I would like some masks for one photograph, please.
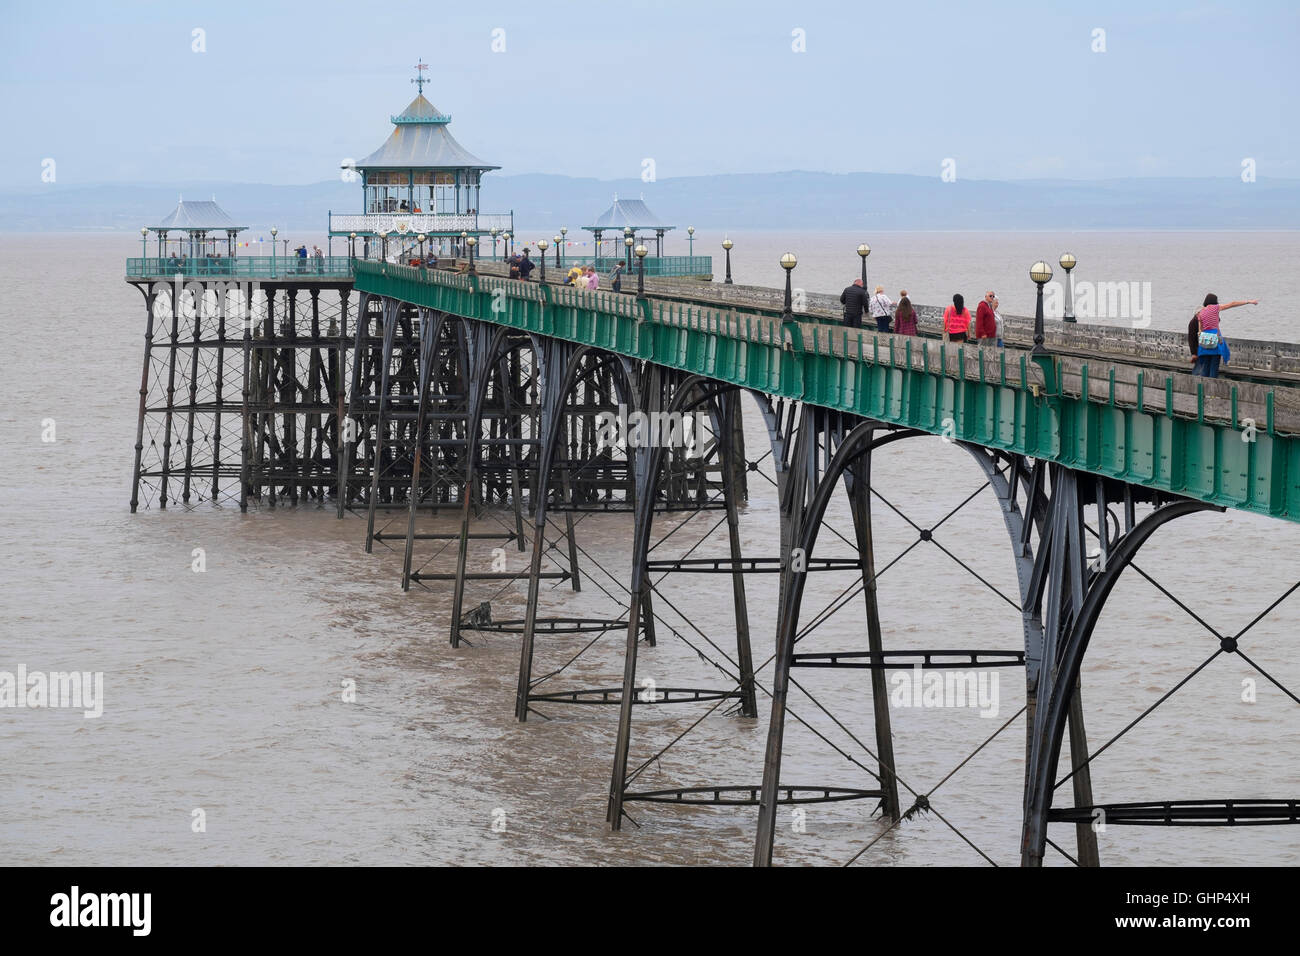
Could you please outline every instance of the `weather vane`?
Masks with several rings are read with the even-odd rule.
[[[421,60],[416,64],[417,76],[409,82],[417,83],[418,94],[422,96],[423,85],[429,81],[424,75],[423,71],[425,71],[430,67]]]

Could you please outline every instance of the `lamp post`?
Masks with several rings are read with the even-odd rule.
[[[792,310],[792,272],[797,264],[797,257],[792,253],[787,252],[780,258],[780,265],[785,271],[786,276],[784,302],[782,322],[793,322],[794,318]]]
[[[463,230],[460,234],[461,243],[460,246],[460,253],[462,256],[467,254],[466,251],[467,245],[466,241],[468,237],[468,233]]]
[[[645,258],[648,252],[647,248],[643,245],[636,245],[634,252],[638,260],[638,283],[637,300],[643,300],[646,298],[644,290],[644,266]]]
[[[141,227],[140,231],[142,239],[142,260],[147,256],[147,243],[148,227]],[[144,267],[143,260],[142,262],[142,270]]]
[[[278,230],[276,227],[272,226],[270,230],[272,237],[272,263],[271,274],[273,278],[277,275],[276,264],[276,237],[278,234]]]
[[[492,257],[495,261],[497,257],[497,242],[499,230],[496,226],[490,229],[490,234],[492,238],[493,247],[492,248]]]
[[[1077,259],[1071,253],[1067,252],[1060,257],[1059,262],[1066,274],[1066,300],[1063,321],[1076,324],[1077,320],[1074,314],[1072,270],[1077,263]]]
[[[358,235],[354,232],[349,233],[349,258],[355,258],[355,241]]]
[[[567,243],[567,226],[562,226],[560,230],[560,236],[557,240],[557,265],[560,264],[561,250],[563,246]]]
[[[512,237],[509,231],[504,231],[502,235],[503,243],[503,255],[507,257],[510,255],[510,245]]]
[[[1044,261],[1040,260],[1032,265],[1029,273],[1031,280],[1037,284],[1037,296],[1032,353],[1036,355],[1044,355],[1048,352],[1044,346],[1044,325],[1043,292],[1044,285],[1052,278],[1053,273],[1049,265]]]
[[[725,261],[726,263],[724,284],[733,284],[731,273],[730,252],[734,244],[728,237],[723,239],[722,246],[725,251]]]
[[[546,282],[545,270],[546,268],[546,256],[545,254],[549,244],[546,239],[539,239],[536,244],[540,252],[539,260],[540,268],[540,282],[543,286]],[[558,266],[558,245],[557,247],[557,268]]]
[[[693,257],[693,246],[695,227],[693,226],[688,226],[687,228],[689,248],[689,256]]]
[[[478,242],[477,237],[470,236],[465,240],[469,250],[469,265],[468,274],[472,275],[476,275],[475,254],[476,246]]]
[[[417,236],[420,251],[419,255],[420,259],[422,273],[425,269],[424,245],[426,240],[426,234],[420,232]]]
[[[561,235],[554,236],[555,248],[555,264],[558,270],[561,265],[561,251],[563,240]],[[544,239],[538,243],[539,247],[544,250],[546,247]]]
[[[867,258],[870,254],[871,250],[870,245],[863,243],[858,246],[857,251],[861,259],[861,280],[865,291],[867,287]]]

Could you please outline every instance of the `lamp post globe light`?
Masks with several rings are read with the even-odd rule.
[[[642,245],[637,245],[633,251],[638,260],[638,285],[637,300],[643,300],[646,298],[644,290],[644,268],[645,258],[648,252],[647,246]],[[630,236],[625,240],[630,242]]]
[[[510,254],[510,245],[512,237],[509,231],[504,231],[502,235],[503,243],[503,254],[508,257]]]
[[[797,264],[797,258],[793,253],[787,252],[780,259],[780,265],[785,271],[785,290],[782,320],[786,322],[794,321],[792,309],[792,272]]]
[[[349,233],[349,258],[355,258],[355,242],[357,234],[354,232]]]
[[[731,272],[730,252],[735,244],[728,238],[723,238],[722,247],[725,252],[725,275],[724,284],[733,284]]]
[[[270,233],[272,237],[272,264],[271,273],[273,277],[277,274],[276,265],[276,237],[278,234],[278,230],[275,226],[271,226]]]
[[[561,251],[563,243],[562,235],[554,235],[555,251],[555,264],[558,270],[561,264]],[[539,247],[544,251],[546,247],[545,240],[538,243]]]
[[[857,247],[857,252],[861,259],[861,279],[865,290],[867,286],[867,258],[870,254],[871,250],[870,245],[863,243]]]
[[[540,253],[539,257],[540,271],[540,283],[544,285],[546,281],[546,251],[550,245],[546,239],[539,239],[536,244]],[[557,246],[557,267],[558,265],[558,244]]]
[[[421,264],[421,269],[425,268],[424,246],[426,239],[426,234],[421,232],[416,236],[419,244],[419,256]]]
[[[694,225],[689,225],[687,228],[689,248],[689,255],[693,258],[693,245],[695,229]]]
[[[492,238],[493,247],[492,248],[492,255],[493,259],[497,259],[497,251],[496,251],[498,235],[500,231],[497,227],[492,227],[489,231]]]
[[[1044,328],[1043,287],[1052,277],[1053,273],[1051,268],[1045,261],[1041,260],[1032,265],[1030,269],[1030,277],[1037,287],[1037,296],[1035,317],[1033,354],[1047,354],[1044,344]]]
[[[567,243],[567,226],[562,226],[560,230],[560,237],[557,241],[557,256],[562,256],[562,249]]]
[[[471,276],[476,274],[475,255],[475,250],[479,240],[473,236],[469,236],[466,241],[469,251],[469,267],[468,272]]]
[[[1075,323],[1077,320],[1074,314],[1072,269],[1077,265],[1077,259],[1072,253],[1066,252],[1059,258],[1059,264],[1066,274],[1066,296],[1065,309],[1063,317],[1063,322]]]
[[[142,239],[142,258],[147,257],[147,243],[148,227],[141,227],[140,231]],[[143,262],[142,267],[143,269]]]

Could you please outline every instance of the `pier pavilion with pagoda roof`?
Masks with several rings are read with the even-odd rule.
[[[450,132],[451,116],[440,111],[422,93],[427,81],[421,71],[414,80],[418,88],[417,95],[401,113],[391,117],[394,129],[387,141],[362,160],[343,166],[358,173],[363,190],[360,214],[329,214],[329,238],[346,237],[354,247],[359,242],[363,259],[372,256],[371,240],[404,237],[426,236],[435,251],[463,254],[462,241],[469,236],[513,234],[513,213],[486,214],[480,211],[482,174],[501,167],[480,159],[463,147]]]

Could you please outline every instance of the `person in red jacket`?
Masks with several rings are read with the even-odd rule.
[[[952,298],[953,304],[945,308],[943,316],[943,325],[945,336],[945,341],[963,343],[968,340],[968,331],[971,320],[970,312],[964,305],[964,297],[959,293],[955,293]]]
[[[975,337],[978,344],[983,345],[996,346],[998,340],[995,307],[996,296],[994,292],[989,291],[977,307],[975,323]]]

